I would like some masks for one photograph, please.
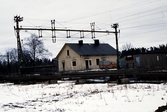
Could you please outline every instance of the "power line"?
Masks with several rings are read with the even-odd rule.
[[[143,32],[142,32],[135,34],[137,33],[129,35],[125,35],[122,37],[130,37],[136,35],[134,36],[138,35],[136,36],[140,35],[152,32],[154,33],[159,31],[163,31],[164,30],[164,32],[166,28],[164,29],[164,28],[162,29],[163,28],[160,29],[156,30],[158,29],[149,31]]]
[[[161,11],[149,14],[137,17],[133,18],[120,21],[118,22],[130,21],[131,20],[138,19],[139,17],[139,19],[144,17],[152,15],[159,14],[162,12],[166,12],[167,10],[162,10],[164,11]],[[136,13],[135,15],[137,15]]]
[[[151,11],[165,7],[167,7],[167,5],[166,5],[152,9],[140,12],[133,14],[121,17],[120,19],[116,19],[111,21],[112,20],[105,21],[104,23],[104,21],[100,23],[99,24],[99,25],[107,23],[106,25],[112,23],[110,22],[114,22],[115,20],[121,22],[125,22],[126,20],[126,22],[130,20],[138,19],[139,18],[148,16],[156,14],[159,14],[163,12],[166,12],[167,10],[164,10],[156,12],[149,14],[147,14],[143,16],[139,16],[140,15]],[[138,17],[132,18],[129,17],[134,17],[132,16],[136,16]],[[128,18],[129,18],[131,19],[125,19]],[[110,23],[108,23],[109,21]]]
[[[129,29],[141,27],[147,27],[152,26],[159,25],[167,23],[167,22],[163,22],[163,23],[152,24],[148,24],[137,26],[128,27],[124,28],[121,28],[121,30]]]
[[[104,15],[105,13],[110,13],[112,11],[112,12],[115,12],[115,11],[125,10],[126,9],[132,8],[137,6],[141,6],[141,5],[150,4],[155,2],[159,2],[159,0],[156,0],[156,1],[149,1],[149,2],[148,1],[138,2],[134,4],[129,5],[121,7],[112,10],[109,10],[109,11],[103,11],[104,12],[96,13],[96,14],[92,14],[93,15],[83,16],[84,17],[74,18],[74,19],[66,20],[66,22],[76,21],[76,20],[85,19],[85,18],[93,17],[93,16],[97,16],[97,15]],[[148,2],[148,3],[144,3],[144,2]],[[143,3],[144,3],[144,4]]]

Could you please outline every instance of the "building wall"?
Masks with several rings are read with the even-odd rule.
[[[81,63],[80,60],[80,56],[68,46],[66,44],[60,53],[58,57],[58,61],[59,71],[65,71],[76,70],[81,69],[81,66],[78,64]],[[72,62],[76,62],[76,66],[71,66],[75,63]],[[69,54],[66,53],[69,52]],[[64,66],[63,64],[64,62]]]
[[[167,65],[166,54],[147,54],[139,56],[141,57],[141,67],[151,68],[154,67],[161,66],[162,67]]]
[[[167,65],[167,55],[165,54],[136,54],[138,55],[133,55],[133,58],[130,60],[126,60],[126,57],[124,57],[124,64],[122,64],[122,67],[129,68],[147,68],[162,67],[166,67]]]
[[[96,60],[102,61],[100,60],[104,59],[108,60],[115,63],[116,63],[116,59],[117,59],[116,55],[100,56],[81,56],[79,55],[74,51],[67,45],[65,45],[59,54],[57,58],[58,58],[58,61],[59,71],[71,71],[78,70],[93,69],[98,69],[99,67],[99,66]]]
[[[116,58],[117,60],[117,56],[115,55],[109,55],[105,56],[81,56],[81,62],[82,70],[89,69],[99,69],[99,62],[98,64],[97,60],[101,61],[104,60],[109,60],[110,62],[117,63]],[[92,64],[88,63],[90,65],[87,66],[86,62],[87,63],[86,61],[89,61],[90,59],[91,63]]]

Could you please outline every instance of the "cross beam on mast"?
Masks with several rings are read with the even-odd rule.
[[[106,31],[97,30],[91,31],[93,30],[82,30],[68,29],[57,29],[43,28],[29,28],[23,27],[25,28],[21,27],[23,28],[19,28],[19,30],[36,30],[49,31],[60,31],[73,32],[89,32],[102,33],[109,33],[107,34],[111,33],[115,33],[115,31],[110,31],[106,30]]]

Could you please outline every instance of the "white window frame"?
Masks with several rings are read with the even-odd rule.
[[[72,60],[72,66],[75,67],[76,66],[77,66],[76,60]],[[75,62],[75,66],[73,64],[73,62]]]

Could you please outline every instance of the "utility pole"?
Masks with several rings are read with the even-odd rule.
[[[18,67],[19,67],[18,71],[18,75],[21,75],[21,70],[23,61],[22,52],[21,44],[20,39],[20,33],[19,35],[20,30],[19,26],[19,22],[23,21],[23,17],[17,16],[16,17],[15,15],[14,20],[16,23],[16,27],[14,27],[14,28],[16,32],[17,43],[18,57]]]
[[[110,26],[115,29],[115,33],[116,41],[116,45],[117,59],[117,69],[119,69],[120,68],[119,63],[119,54],[118,41],[118,33],[117,29],[119,25],[117,24],[119,23],[116,23]]]

